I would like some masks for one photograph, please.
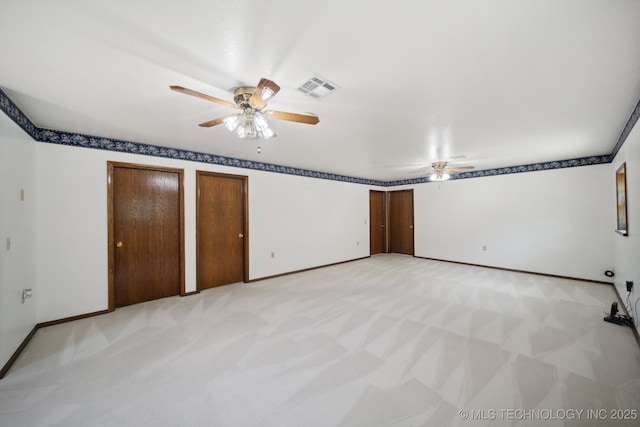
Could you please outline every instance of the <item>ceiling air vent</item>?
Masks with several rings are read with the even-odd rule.
[[[312,97],[316,99],[320,99],[331,93],[337,89],[336,85],[328,80],[318,75],[314,74],[298,87],[297,90],[303,93],[308,96]]]

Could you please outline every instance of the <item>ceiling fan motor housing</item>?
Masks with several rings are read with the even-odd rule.
[[[433,167],[435,171],[442,173],[447,166],[447,162],[436,162],[432,163],[432,167]]]
[[[234,100],[238,106],[239,106],[243,109],[252,108],[249,103],[249,101],[256,88],[256,87],[247,86],[243,86],[235,89],[234,94]]]

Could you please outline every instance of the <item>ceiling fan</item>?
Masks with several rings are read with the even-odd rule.
[[[444,181],[450,179],[452,174],[456,174],[466,170],[474,169],[474,166],[460,166],[448,167],[448,162],[444,161],[440,161],[438,162],[433,162],[431,166],[434,171],[428,178],[432,181]],[[426,168],[421,168],[411,172],[415,173],[419,172],[423,172]]]
[[[234,92],[234,103],[176,85],[170,86],[172,90],[223,105],[233,109],[242,110],[241,112],[221,117],[198,124],[202,127],[212,127],[223,123],[228,130],[235,131],[241,139],[254,139],[258,138],[269,139],[277,136],[268,123],[267,118],[278,120],[282,120],[314,125],[319,122],[319,118],[313,114],[300,114],[271,110],[263,111],[267,104],[267,100],[276,95],[281,88],[274,82],[263,77],[256,87],[250,86],[237,87]]]

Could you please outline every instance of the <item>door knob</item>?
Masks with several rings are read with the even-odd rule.
[[[121,247],[123,246],[123,242],[121,241],[120,241],[116,243],[116,247],[120,248]]]
[[[238,237],[239,235],[239,238],[243,238],[244,236],[244,234],[243,233],[239,233]]]
[[[412,229],[413,229],[413,225],[410,225],[409,228]]]

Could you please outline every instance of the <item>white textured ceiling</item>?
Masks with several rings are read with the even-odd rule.
[[[0,86],[33,122],[40,127],[179,148],[301,168],[385,181],[418,177],[411,171],[435,161],[465,155],[454,163],[483,169],[609,154],[640,96],[640,1],[636,0],[282,0],[278,1],[208,0],[60,0],[56,1],[0,0]],[[268,108],[293,112],[313,112],[321,118],[318,126],[273,121],[279,137],[269,141],[241,141],[223,127],[201,128],[196,124],[230,113],[229,108],[168,90],[170,85],[179,85],[232,101],[232,87],[256,84],[262,76],[277,82],[283,89],[270,102]],[[339,89],[320,101],[304,96],[295,89],[314,72],[338,84]]]

